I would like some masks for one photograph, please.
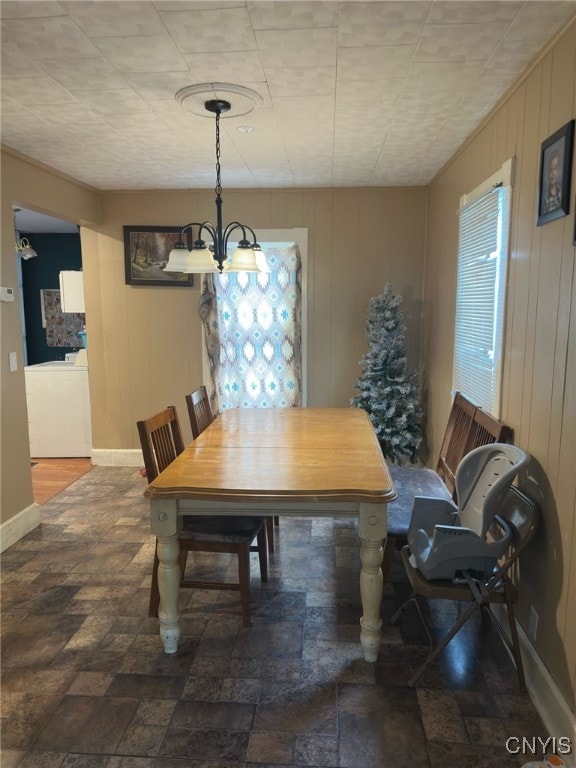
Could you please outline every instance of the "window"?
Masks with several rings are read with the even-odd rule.
[[[259,238],[269,266],[269,273],[234,273],[204,277],[201,300],[201,315],[204,322],[207,371],[205,377],[213,391],[213,407],[217,410],[239,407],[290,407],[306,403],[305,377],[306,325],[305,296],[307,231],[295,229],[288,231],[259,231]],[[268,239],[272,234],[292,234],[292,241]]]
[[[499,418],[502,368],[510,206],[513,162],[509,159],[500,170],[471,193],[460,199],[457,290],[453,382],[454,391],[459,391],[478,406]]]

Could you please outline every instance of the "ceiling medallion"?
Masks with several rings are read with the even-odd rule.
[[[188,110],[201,117],[211,117],[211,113],[207,112],[205,104],[209,101],[225,101],[229,103],[230,107],[226,114],[221,116],[227,118],[245,115],[250,113],[263,104],[263,99],[256,91],[239,85],[224,83],[203,83],[184,87],[176,92],[175,99]]]

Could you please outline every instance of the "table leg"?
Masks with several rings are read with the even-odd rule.
[[[158,572],[158,583],[160,598],[159,620],[160,624],[160,635],[164,645],[165,652],[170,655],[177,652],[180,633],[178,602],[180,583],[179,548],[178,535],[159,537],[157,551],[159,563]]]
[[[381,604],[383,591],[383,576],[381,567],[383,556],[383,540],[386,534],[386,505],[362,504],[360,508],[359,517],[360,556],[361,562],[360,586],[363,614],[360,621],[361,629],[360,639],[366,662],[376,662],[382,636]]]

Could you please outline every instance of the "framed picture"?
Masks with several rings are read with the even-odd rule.
[[[571,120],[542,143],[541,150],[539,185],[539,201],[537,225],[541,225],[561,217],[566,216],[569,212],[569,205],[573,144],[574,125],[575,121]]]
[[[125,272],[125,281],[127,285],[141,286],[188,287],[193,284],[193,276],[189,274],[172,272],[165,272],[164,268],[168,262],[169,254],[178,238],[179,227],[149,226],[124,226]],[[187,243],[189,250],[192,245],[191,233],[188,233]]]

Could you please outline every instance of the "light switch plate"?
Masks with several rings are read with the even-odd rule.
[[[14,289],[9,287],[0,287],[0,301],[4,301],[13,302],[14,300]]]
[[[15,352],[9,352],[9,372],[13,372],[17,371],[18,366],[17,365],[17,353]]]

